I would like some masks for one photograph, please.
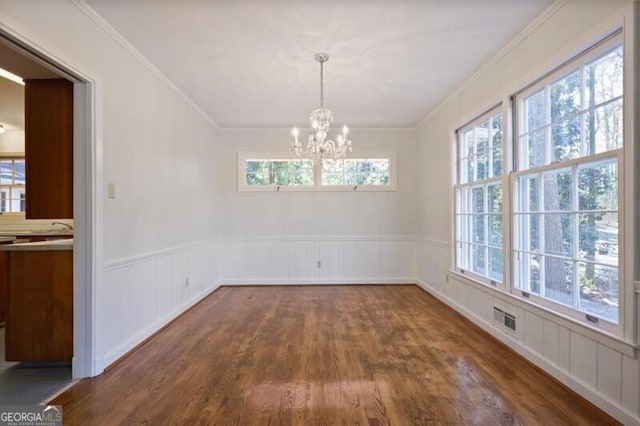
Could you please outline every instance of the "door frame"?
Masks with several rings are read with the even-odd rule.
[[[104,183],[102,145],[102,86],[97,73],[83,66],[81,61],[60,53],[48,40],[37,37],[33,32],[14,23],[10,26],[0,18],[0,38],[14,46],[26,56],[74,82],[74,116],[73,133],[74,137],[73,196],[74,228],[73,269],[73,347],[72,374],[74,378],[90,377],[102,373],[97,362],[97,303],[102,276],[103,254],[103,189]]]

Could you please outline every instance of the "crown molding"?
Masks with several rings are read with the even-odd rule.
[[[164,84],[204,118],[204,119],[214,127],[218,128],[219,126],[215,120],[214,120],[191,99],[129,42],[113,27],[92,8],[83,0],[70,0],[77,7],[90,19],[104,31],[108,35],[159,79]]]
[[[570,1],[568,0],[556,0],[507,44],[494,55],[481,67],[443,100],[421,120],[418,123],[416,127],[420,128],[436,114],[450,103],[472,84],[478,80],[488,71],[492,68],[502,59],[525,40],[528,36],[554,15]]]

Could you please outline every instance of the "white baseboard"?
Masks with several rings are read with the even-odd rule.
[[[329,278],[325,279],[320,278],[314,279],[286,279],[222,279],[220,285],[234,286],[269,285],[285,285],[289,286],[302,285],[362,285],[373,284],[377,285],[390,284],[396,285],[409,284],[415,284],[415,278],[377,279],[333,279]]]
[[[619,421],[626,425],[640,425],[640,418],[623,407],[605,397],[586,384],[567,374],[567,373],[530,350],[519,341],[511,338],[498,330],[485,320],[444,295],[420,280],[413,281],[424,290],[461,314],[506,345],[511,349],[542,369],[547,373]]]
[[[216,283],[190,298],[174,309],[139,331],[103,356],[97,359],[97,366],[96,370],[102,373],[105,369],[149,337],[165,326],[174,319],[219,288],[220,284]]]

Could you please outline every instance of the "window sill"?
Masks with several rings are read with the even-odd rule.
[[[389,185],[364,185],[360,186],[344,185],[303,186],[238,186],[238,192],[386,192],[397,191],[397,185],[391,184]]]
[[[619,336],[610,333],[604,330],[592,327],[577,320],[555,311],[545,306],[540,305],[503,290],[475,280],[466,275],[450,269],[446,278],[451,278],[455,279],[493,296],[499,297],[505,301],[518,307],[532,312],[554,323],[593,340],[599,343],[635,359],[637,355],[638,343],[627,341]]]

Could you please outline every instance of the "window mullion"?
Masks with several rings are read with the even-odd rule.
[[[573,305],[574,308],[578,308],[580,296],[579,291],[578,269],[579,249],[579,197],[578,172],[577,174],[578,164],[574,164],[571,169],[572,171],[572,203],[571,201],[573,234],[572,245],[573,268],[572,273]]]
[[[544,207],[545,206],[544,189],[545,185],[543,172],[538,174],[538,179],[539,183],[538,188],[538,242],[539,264],[539,294],[543,297],[546,293],[546,272],[545,268],[546,262],[545,249],[546,245],[545,238],[545,221],[546,213]]]

